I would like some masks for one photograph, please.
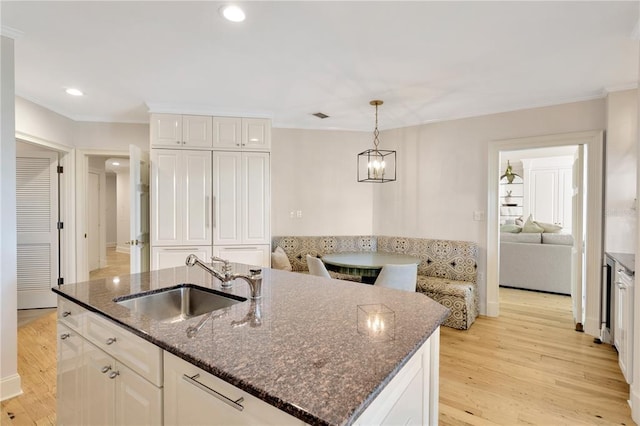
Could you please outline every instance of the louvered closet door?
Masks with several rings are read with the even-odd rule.
[[[56,226],[58,218],[58,186],[56,170],[57,160],[57,153],[38,153],[20,154],[16,158],[17,251],[17,271],[18,309],[56,307],[56,296],[50,289],[56,284],[58,272],[58,231]]]

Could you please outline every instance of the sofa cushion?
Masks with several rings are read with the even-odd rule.
[[[522,229],[522,233],[541,233],[545,230],[533,220],[532,215],[530,215],[526,222],[524,224]]]
[[[507,242],[530,243],[535,243],[539,244],[542,240],[541,233],[520,233],[516,234],[510,233],[500,233],[500,242]]]
[[[378,251],[407,254],[421,259],[418,269],[418,275],[422,275],[476,283],[477,271],[476,261],[478,254],[478,248],[476,243],[463,241],[442,240],[419,238],[379,236],[378,241]]]
[[[274,269],[286,270],[287,271],[292,271],[292,267],[290,262],[284,250],[278,245],[271,255],[271,264]]]
[[[573,245],[574,241],[572,234],[553,233],[547,234],[549,233],[542,233],[542,243],[545,244],[569,245]]]
[[[561,231],[562,230],[562,226],[555,224],[540,222],[535,221],[537,222],[533,222],[542,228],[544,233],[557,233]]]

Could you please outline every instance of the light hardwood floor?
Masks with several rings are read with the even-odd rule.
[[[480,317],[469,331],[461,331],[443,327],[441,333],[440,400],[440,425],[633,425],[627,403],[628,389],[619,370],[615,351],[611,346],[594,344],[591,337],[573,330],[569,298],[501,288],[501,316],[497,318]],[[25,394],[3,403],[0,424],[55,424],[55,314],[50,314],[19,329],[19,369]]]

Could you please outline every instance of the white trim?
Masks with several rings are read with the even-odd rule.
[[[0,379],[0,401],[4,401],[15,397],[23,394],[21,387],[21,379],[18,373],[10,376]]]
[[[89,172],[88,159],[89,156],[110,156],[129,157],[129,151],[91,149],[77,149],[75,159],[75,182],[76,186],[75,199],[75,216],[76,232],[75,236],[76,246],[76,281],[85,281],[89,280],[88,262],[88,248],[86,236],[87,211],[86,206],[86,190],[88,182],[88,170]],[[118,246],[115,251],[120,251]]]
[[[499,316],[499,280],[498,261],[499,257],[498,204],[499,158],[501,151],[585,144],[587,153],[587,170],[588,178],[586,195],[587,201],[586,224],[587,228],[586,255],[586,302],[584,331],[593,336],[599,336],[600,310],[600,295],[602,255],[602,237],[603,227],[602,223],[603,191],[603,131],[589,131],[564,134],[494,141],[489,144],[488,160],[487,253],[486,311],[488,316]]]
[[[15,40],[23,37],[25,33],[17,29],[4,25],[3,24],[0,28],[0,33],[3,37],[7,37],[12,39]]]

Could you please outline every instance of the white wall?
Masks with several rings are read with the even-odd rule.
[[[272,129],[271,174],[272,199],[271,203],[272,235],[371,235],[373,216],[372,210],[373,188],[376,184],[357,182],[357,153],[372,147],[373,135],[369,132],[305,130],[292,129]],[[297,211],[302,212],[302,218],[297,218]],[[381,147],[386,143],[381,138]],[[295,217],[291,219],[291,211]]]
[[[490,115],[386,131],[382,132],[381,137],[387,149],[391,144],[399,152],[399,178],[397,183],[379,185],[374,190],[374,220],[373,233],[379,235],[394,235],[475,241],[479,244],[480,252],[478,262],[480,302],[482,314],[486,305],[486,220],[477,221],[472,218],[475,211],[486,214],[488,189],[487,182],[488,145],[490,141],[580,131],[605,129],[605,101],[601,99]]]
[[[129,144],[138,146],[143,151],[149,151],[149,124],[115,123],[89,122],[74,122],[74,145],[83,149],[108,150],[113,150],[129,152]]]
[[[15,90],[14,71],[14,40],[3,36],[0,39],[0,181],[0,250],[2,254],[0,261],[0,400],[5,400],[21,393],[21,382],[17,370],[17,246],[16,223],[16,173],[15,162],[16,154],[14,94]]]
[[[611,93],[607,96],[607,127],[606,150],[605,229],[605,252],[635,253],[636,215],[636,202],[637,142],[638,134],[637,130],[638,98],[637,89]]]
[[[107,247],[115,247],[117,240],[117,190],[116,188],[117,178],[116,174],[108,173],[105,178],[106,184],[105,198],[106,234],[106,239]]]
[[[130,246],[125,243],[130,240],[130,211],[129,188],[129,171],[117,173],[116,183],[117,209],[117,244],[116,249],[118,252],[129,253]]]

